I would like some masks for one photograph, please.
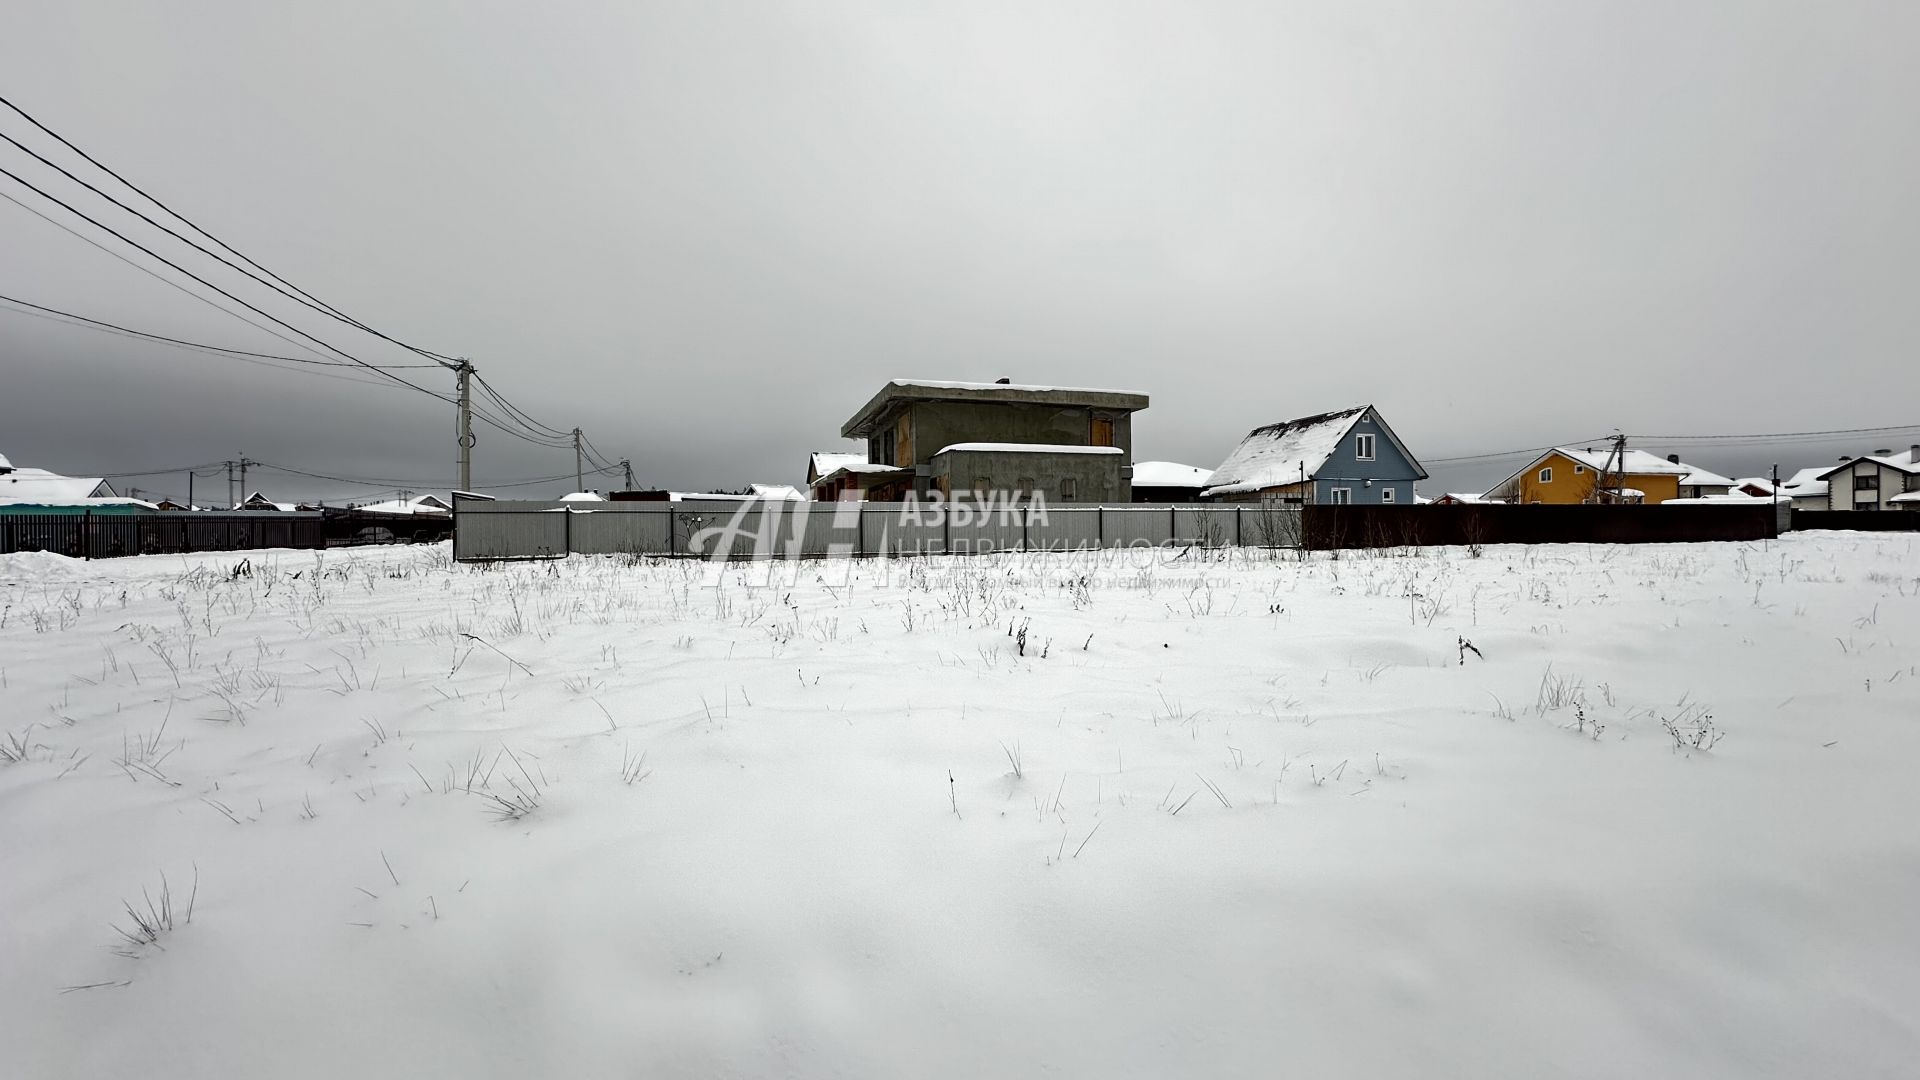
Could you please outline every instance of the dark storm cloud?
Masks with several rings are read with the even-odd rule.
[[[1212,466],[1253,425],[1371,400],[1422,456],[1439,458],[1603,435],[1828,429],[1906,422],[1919,384],[1920,310],[1910,302],[1920,131],[1911,121],[1920,19],[1912,5],[1326,4],[208,4],[191,9],[126,2],[17,4],[0,45],[5,94],[273,270],[393,336],[474,359],[486,377],[545,424],[580,427],[646,483],[691,488],[798,480],[807,449],[836,447],[838,424],[887,377],[992,378],[1141,389],[1154,401],[1136,423],[1136,455]],[[330,475],[452,483],[452,409],[417,394],[271,371],[0,313],[0,453],[69,472],[123,471],[248,456]],[[0,293],[162,333],[271,353],[293,347],[194,302],[11,205],[0,201]],[[1686,452],[1722,472],[1801,464],[1907,439],[1898,436]],[[572,453],[528,447],[482,427],[478,481],[570,472]],[[370,361],[418,359],[251,290],[247,298]],[[1514,464],[1435,470],[1433,489],[1483,486]],[[351,494],[363,486],[272,475],[261,483],[284,494]],[[0,161],[38,183],[52,175],[3,146]],[[449,393],[444,372],[404,375]]]

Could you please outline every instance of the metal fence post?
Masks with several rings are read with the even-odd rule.
[[[1104,538],[1104,502],[1097,508],[1097,517],[1096,540],[1097,546],[1104,549],[1105,545]]]

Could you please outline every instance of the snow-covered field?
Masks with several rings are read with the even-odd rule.
[[[459,568],[444,548],[146,558],[86,564],[43,555],[0,556],[0,1012],[7,1077],[1218,1076],[1914,1076],[1920,1069],[1920,556],[1908,537],[1803,533],[1771,544],[1450,549],[1389,556],[1184,558],[1093,566],[1060,557],[824,562],[731,568],[609,559]]]

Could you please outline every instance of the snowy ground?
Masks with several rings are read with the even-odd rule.
[[[1398,557],[1184,559],[1144,569],[1003,558],[808,563],[769,570],[579,558],[564,563],[455,568],[443,548],[145,558],[86,564],[38,554],[0,559],[0,767],[0,1001],[7,1077],[1054,1076],[1910,1076],[1920,1069],[1920,557],[1908,537],[1810,533],[1763,545],[1445,549]]]

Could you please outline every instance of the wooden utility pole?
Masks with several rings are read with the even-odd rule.
[[[234,509],[238,504],[234,497],[234,470],[235,462],[229,460],[224,463],[226,467],[229,492],[228,509]]]
[[[635,489],[633,475],[629,459],[623,458],[620,462],[624,472],[625,484],[625,489],[631,491]]]
[[[578,492],[584,490],[583,482],[582,451],[582,431],[577,427],[572,430],[572,436],[576,459],[576,483],[574,491]]]

